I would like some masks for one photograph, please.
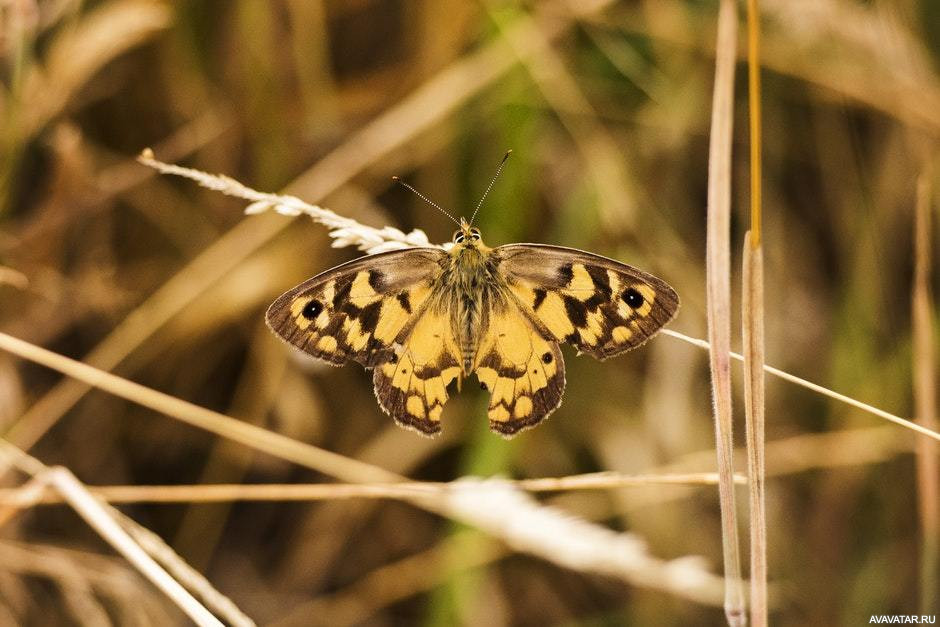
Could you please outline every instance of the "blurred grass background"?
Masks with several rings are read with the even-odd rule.
[[[515,152],[477,219],[488,245],[531,240],[588,249],[649,270],[677,287],[684,304],[673,329],[704,337],[704,216],[717,2],[611,2],[315,1],[9,0],[1,5],[0,262],[10,279],[0,285],[0,330],[79,359],[106,345],[100,365],[153,388],[421,480],[447,481],[462,475],[557,476],[600,470],[649,473],[669,468],[714,469],[706,355],[666,336],[627,356],[602,364],[567,352],[568,386],[563,406],[542,426],[507,443],[486,431],[483,394],[470,384],[447,405],[443,437],[427,441],[396,427],[375,405],[369,376],[356,365],[336,369],[294,358],[263,326],[263,310],[280,292],[355,254],[331,249],[324,230],[303,218],[241,215],[242,203],[179,180],[157,176],[132,161],[142,147],[153,146],[159,158],[234,177],[257,189],[290,193],[371,225],[424,229],[434,242],[449,240],[452,224],[389,180],[396,173],[457,214],[471,211],[507,147]],[[913,414],[910,307],[913,219],[917,178],[934,160],[940,128],[940,10],[933,1],[763,0],[764,193],[768,362],[902,416]],[[134,505],[122,509],[159,534],[260,624],[723,625],[723,612],[502,551],[490,539],[394,500],[303,504]],[[769,570],[774,589],[774,625],[859,624],[875,613],[919,614],[919,549],[912,435],[801,389],[768,380]],[[250,452],[98,391],[68,402],[56,374],[0,354],[0,429],[49,464],[64,464],[89,484],[173,484],[320,481],[322,477]],[[24,624],[64,624],[101,615],[80,608],[95,605],[115,624],[169,624],[184,619],[63,506],[25,511],[2,529],[0,568],[0,618]],[[556,496],[548,499],[575,513],[641,534],[657,556],[705,555],[717,569],[722,560],[716,490],[658,486]],[[733,241],[741,243],[747,214],[746,90],[738,72]],[[223,240],[226,267],[188,265]],[[384,116],[381,132],[359,131]]]

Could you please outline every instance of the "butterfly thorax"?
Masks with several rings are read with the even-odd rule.
[[[451,316],[451,326],[462,356],[462,369],[465,375],[471,373],[480,342],[488,326],[490,312],[504,306],[504,281],[497,268],[497,262],[490,249],[477,239],[463,242],[454,246],[450,253],[450,262],[440,279],[440,285],[442,300]]]

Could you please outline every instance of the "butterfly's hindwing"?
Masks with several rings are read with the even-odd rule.
[[[419,248],[367,256],[337,267],[313,278],[285,293],[272,304],[265,315],[267,323],[277,335],[297,348],[335,365],[340,365],[351,359],[370,367],[386,362],[394,356],[393,344],[412,318],[423,309],[431,291],[432,284],[441,271],[441,264],[448,254],[438,249]]]
[[[548,330],[554,339],[572,344],[580,351],[603,360],[643,344],[673,318],[678,308],[678,297],[670,286],[656,277],[632,267],[600,256],[573,249],[535,244],[512,244],[495,249],[499,264],[511,292],[529,314]]]
[[[565,385],[564,363],[558,343],[548,338],[510,299],[503,308],[491,311],[485,333],[480,344],[475,363],[475,372],[482,386],[491,393],[488,413],[491,429],[505,436],[511,436],[524,429],[534,426],[559,406]]]
[[[449,315],[433,301],[415,321],[413,325],[402,330],[394,346],[394,358],[376,367],[373,376],[376,396],[381,407],[401,425],[415,430],[426,435],[433,435],[441,431],[440,418],[443,406],[448,398],[446,387],[461,374],[460,352],[452,332]]]

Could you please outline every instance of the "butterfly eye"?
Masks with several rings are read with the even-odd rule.
[[[481,236],[481,234],[479,230],[474,228],[470,230],[470,236],[471,240],[480,240]]]
[[[454,233],[453,238],[452,238],[454,243],[458,243],[458,244],[463,242],[465,238],[463,233],[460,229]]]

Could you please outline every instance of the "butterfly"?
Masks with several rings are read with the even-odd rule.
[[[507,438],[534,426],[560,406],[565,385],[565,367],[559,344],[565,342],[601,361],[644,344],[675,316],[679,303],[675,290],[659,278],[628,265],[589,252],[557,246],[521,243],[487,248],[472,221],[461,219],[450,248],[419,247],[367,255],[326,271],[285,292],[267,310],[266,321],[275,334],[298,349],[338,366],[354,360],[373,371],[374,391],[380,407],[400,425],[431,437],[440,432],[442,408],[448,399],[448,386],[475,374],[480,386],[490,394],[488,413],[490,429]]]

